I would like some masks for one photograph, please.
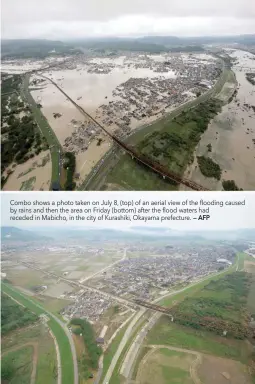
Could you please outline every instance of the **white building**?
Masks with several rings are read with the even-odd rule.
[[[228,260],[223,258],[219,258],[218,260],[217,258],[217,262],[221,263],[225,263],[229,265],[233,265],[231,264],[233,263]]]

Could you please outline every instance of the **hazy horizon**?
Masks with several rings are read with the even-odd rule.
[[[124,1],[110,0],[106,2],[102,0],[85,1],[79,0],[61,0],[38,2],[34,0],[25,0],[21,2],[17,0],[2,0],[2,39],[31,38],[66,39],[96,37],[122,37],[152,35],[171,35],[183,37],[202,36],[226,36],[236,34],[250,34],[255,33],[255,7],[250,0],[226,0],[210,2],[209,0],[175,1],[159,0],[155,2],[148,2],[144,0],[134,0]]]

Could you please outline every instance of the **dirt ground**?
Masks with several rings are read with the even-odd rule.
[[[249,374],[248,367],[237,361],[233,360],[200,353],[195,351],[167,346],[165,349],[164,346],[154,346],[150,345],[151,349],[143,358],[140,363],[136,379],[136,384],[150,384],[154,383],[165,384],[169,382],[187,384],[191,383],[196,384],[251,384],[252,380]]]
[[[9,177],[6,183],[3,188],[4,191],[34,190],[49,190],[50,186],[51,174],[51,168],[50,151],[43,151],[38,155],[22,164],[18,164],[14,169],[14,171]]]
[[[203,383],[208,384],[252,384],[251,379],[249,375],[245,366],[239,362],[233,360],[216,357],[207,355],[203,355],[202,363],[198,369],[198,373]]]
[[[153,349],[147,353],[142,360],[137,373],[136,382],[138,384],[153,384],[155,383],[160,384],[175,383],[179,382],[183,384],[192,384],[193,382],[190,376],[189,371],[191,365],[194,360],[194,356],[184,353],[170,351],[172,352],[172,356],[168,356],[163,354],[162,350],[155,350]],[[167,378],[165,373],[164,375],[164,369],[167,369]]]
[[[38,359],[38,343],[36,342],[29,342],[27,343],[13,347],[3,353],[3,355],[7,354],[11,352],[16,351],[23,348],[31,346],[33,349],[33,353],[32,370],[31,375],[30,384],[35,384],[36,376],[36,370]]]
[[[31,379],[30,383],[33,384],[36,382],[41,383],[43,377],[45,383],[50,384],[56,383],[54,375],[56,364],[56,353],[53,341],[49,334],[48,329],[41,323],[38,322],[27,327],[20,328],[7,334],[1,341],[2,350],[2,354],[25,347],[30,345],[33,346],[33,368],[31,374]]]
[[[255,274],[255,260],[254,262],[250,261],[245,261],[244,263],[244,267],[245,271],[250,273]]]

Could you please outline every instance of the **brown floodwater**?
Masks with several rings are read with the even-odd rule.
[[[238,59],[238,63],[233,67],[238,85],[237,99],[224,106],[221,113],[216,116],[211,122],[207,130],[202,136],[195,153],[197,156],[208,155],[219,164],[222,170],[222,177],[220,181],[210,178],[205,178],[199,170],[196,160],[186,171],[186,176],[210,189],[217,190],[222,190],[222,180],[234,180],[239,188],[246,190],[255,190],[255,112],[244,104],[255,106],[255,87],[246,80],[245,72],[255,72],[255,56],[247,52],[239,50],[231,53],[231,56]],[[210,142],[212,146],[212,152],[208,153],[207,146]]]

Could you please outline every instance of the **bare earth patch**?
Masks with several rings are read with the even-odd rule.
[[[229,359],[217,357],[210,355],[204,354],[191,350],[168,346],[158,346],[148,345],[151,349],[142,359],[140,363],[136,379],[136,383],[143,384],[150,384],[154,383],[165,384],[169,383],[196,384],[250,384],[252,383],[247,366],[237,361]]]
[[[216,357],[207,355],[203,355],[203,359],[202,363],[198,369],[198,373],[201,378],[203,383],[208,384],[224,384],[228,383],[235,384],[251,384],[251,379],[249,375],[245,366],[239,362],[233,360]]]
[[[244,264],[244,269],[245,271],[250,273],[255,274],[255,260],[254,262],[250,261],[245,261]]]

